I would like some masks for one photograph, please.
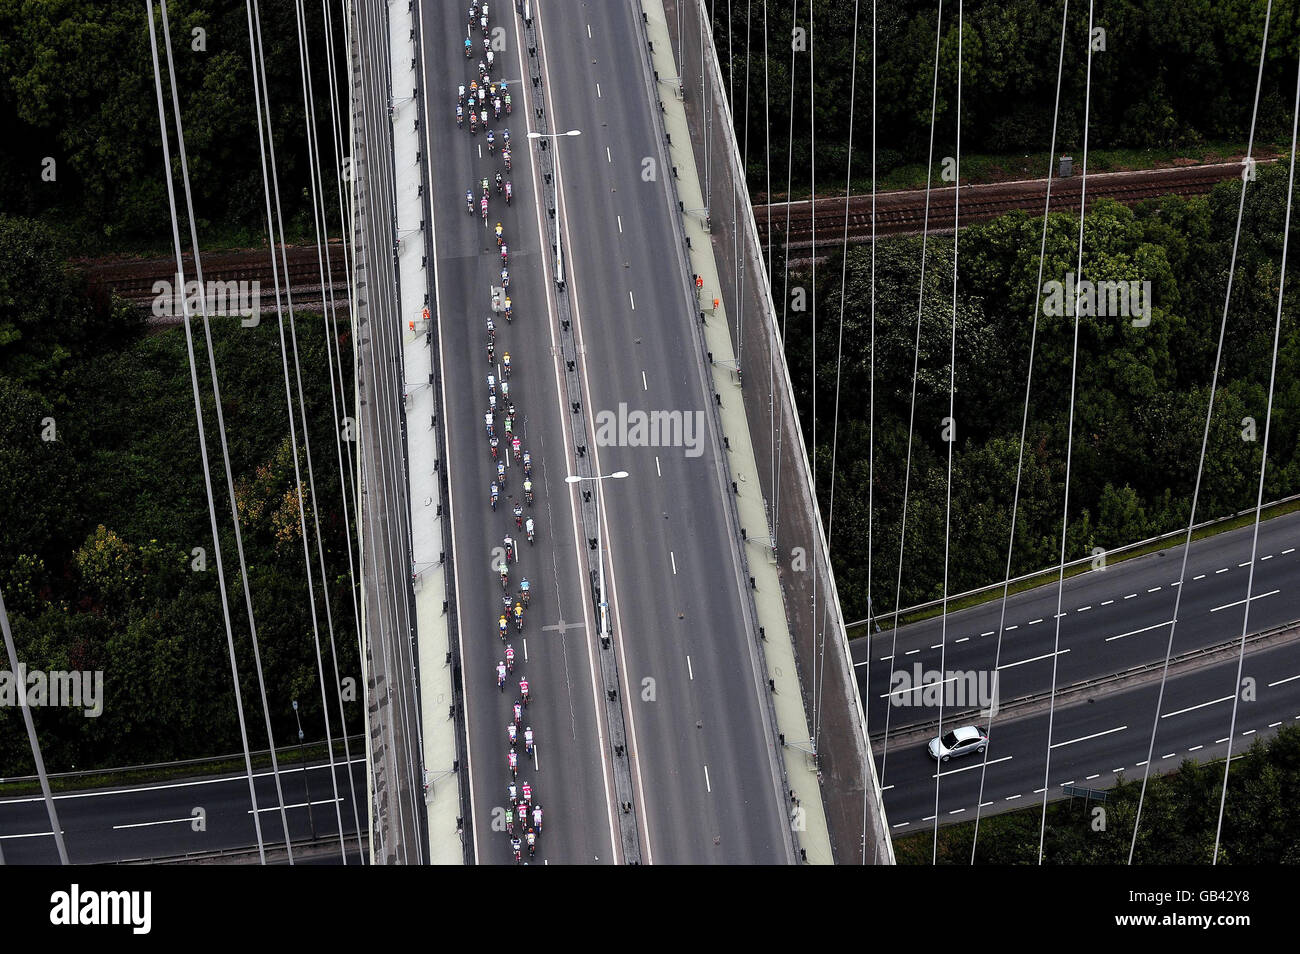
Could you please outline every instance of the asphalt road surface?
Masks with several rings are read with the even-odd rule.
[[[726,527],[718,449],[707,435],[697,457],[685,447],[596,447],[600,473],[629,470],[629,479],[600,485],[612,571],[612,625],[619,639],[638,805],[646,860],[661,863],[790,861],[772,745],[745,619],[737,557]],[[547,72],[544,84],[551,130],[582,129],[582,136],[557,141],[569,281],[584,359],[588,416],[626,404],[634,409],[694,412],[707,410],[705,386],[680,269],[665,183],[641,180],[643,156],[658,156],[631,4],[542,4],[537,17]],[[611,784],[592,676],[595,635],[571,490],[561,482],[572,469],[558,366],[551,352],[557,333],[548,305],[541,224],[519,79],[524,74],[517,19],[503,20],[501,6],[491,24],[505,27],[509,48],[498,60],[515,93],[514,116],[490,126],[512,130],[514,204],[508,209],[494,195],[487,226],[502,220],[509,249],[514,323],[498,322],[497,351],[510,350],[516,370],[510,385],[535,464],[539,540],[510,575],[527,574],[537,593],[528,614],[526,673],[539,699],[528,711],[539,742],[540,762],[526,771],[547,811],[542,861],[612,860]],[[496,692],[498,586],[490,552],[513,527],[508,506],[521,485],[512,467],[503,507],[494,515],[487,504],[492,468],[482,421],[487,402],[485,336],[490,287],[501,268],[490,229],[465,208],[464,193],[502,166],[483,141],[454,125],[455,88],[475,75],[463,55],[464,11],[446,5],[424,11],[434,189],[438,295],[446,379],[453,523],[459,573],[478,856],[481,861],[509,861],[506,836],[490,831],[491,809],[503,803],[509,695]]]
[[[62,793],[54,796],[70,859],[73,864],[95,864],[242,848],[256,845],[246,774],[179,780],[143,785]],[[282,757],[280,773],[290,831],[295,841],[339,833],[328,765],[304,767]],[[0,839],[6,864],[59,864],[43,798],[37,795],[0,799]],[[272,770],[255,770],[255,783],[264,839],[267,844],[284,841]],[[350,794],[341,760],[336,766],[345,836],[355,834]],[[356,790],[363,798],[366,769],[364,758],[354,758],[351,768]],[[357,863],[355,837],[346,838],[349,865]],[[341,852],[336,841],[332,862],[341,863]],[[195,818],[201,817],[206,830],[194,831]]]

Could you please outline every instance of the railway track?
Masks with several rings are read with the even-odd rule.
[[[119,296],[143,308],[151,308],[156,296],[156,282],[172,282],[175,269],[174,258],[150,259],[77,260],[72,263],[84,273],[91,293],[113,291]],[[275,284],[269,249],[203,254],[204,282],[259,282],[261,311],[275,311]],[[286,246],[284,260],[277,258],[281,288],[287,283],[296,306],[320,307],[325,298],[316,246]],[[347,306],[348,279],[341,242],[330,241],[330,260],[326,288],[332,288],[336,302]],[[186,279],[194,280],[193,257],[187,254],[184,258]]]
[[[1104,197],[1126,204],[1170,194],[1187,196],[1208,193],[1217,183],[1242,175],[1240,161],[1205,165],[1091,175],[1087,179],[1087,206]],[[760,239],[764,246],[774,242],[797,250],[812,249],[815,237],[818,247],[842,243],[845,232],[845,200],[840,196],[808,201],[755,206],[754,211]],[[1039,179],[961,187],[959,225],[964,226],[988,220],[1017,209],[1040,215],[1046,202],[1048,179]],[[926,224],[926,197],[924,189],[878,193],[876,197],[876,234],[880,236],[921,233]],[[952,232],[954,221],[955,188],[947,186],[930,191],[928,228],[929,232]],[[871,240],[871,195],[851,196],[848,205],[848,242],[856,244]],[[1083,182],[1081,177],[1052,179],[1050,208],[1054,211],[1074,211],[1078,208]]]

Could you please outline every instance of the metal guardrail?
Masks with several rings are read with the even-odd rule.
[[[68,779],[140,772],[145,772],[189,766],[199,767],[229,761],[241,763],[245,755],[241,752],[183,760],[104,768],[79,770],[57,773],[47,773],[49,779],[64,778]],[[35,782],[40,779],[35,774],[26,776],[0,777],[0,784]],[[276,752],[281,758],[293,756],[299,748],[296,744],[277,747]],[[365,741],[365,733],[348,736],[349,745]],[[270,755],[270,748],[249,751],[252,758]],[[335,739],[336,750],[341,748],[343,739]],[[312,745],[324,746],[323,740]]]
[[[1106,790],[1092,789],[1074,785],[1066,785],[1062,787],[1062,794],[1071,798],[1082,797],[1089,802],[1094,801],[1104,803],[1108,801],[1110,793]]]
[[[1060,564],[1034,571],[1005,581],[997,582],[947,597],[948,603],[1000,589],[1008,583],[1012,586],[1044,575],[1061,572]],[[1157,536],[1106,550],[1107,558],[1115,554],[1121,554],[1153,544],[1187,536],[1186,527]],[[1252,507],[1235,513],[1201,522],[1193,526],[1193,532],[1233,520],[1254,513],[1256,508]],[[899,618],[944,605],[945,600],[940,598],[902,609],[898,613]],[[1264,510],[1300,500],[1299,493],[1264,504]],[[1065,562],[1066,570],[1089,563],[1095,558],[1091,555]],[[845,625],[846,630],[864,626],[871,622],[871,618],[865,618]],[[875,620],[894,615],[893,611],[876,615]]]

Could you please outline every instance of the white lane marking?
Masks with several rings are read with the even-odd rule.
[[[1093,608],[1092,605],[1088,605],[1077,608],[1076,612],[1083,612],[1091,610]]]
[[[599,83],[596,83],[596,89],[598,98],[602,98],[601,88]]]
[[[309,805],[327,805],[345,801],[342,797],[331,799],[325,799],[308,803],[304,803],[288,804],[284,806],[286,810],[296,808],[306,807]],[[258,812],[268,812],[279,811],[278,805],[257,808]],[[248,809],[245,814],[252,814],[254,810]]]
[[[1127,729],[1128,725],[1125,725],[1095,733],[1082,737],[1057,743],[1053,743],[1050,747],[1053,749],[1107,735]]]
[[[1202,744],[1196,746],[1190,747],[1188,750],[1189,753],[1202,749],[1205,746]]]
[[[1134,598],[1138,595],[1137,593],[1133,593],[1127,595],[1122,598],[1126,600]]]
[[[1057,654],[1050,653],[1008,664],[1005,664],[998,667],[999,670],[1012,668],[1037,661],[1050,658],[1054,655],[1061,655],[1071,652],[1069,648],[1060,650]]]
[[[1217,612],[1223,609],[1234,607],[1238,605],[1242,605],[1247,601],[1244,599],[1217,607],[1211,609],[1211,613]],[[1266,593],[1260,594],[1250,597],[1251,600],[1262,599],[1280,593],[1279,588]]]
[[[612,156],[610,152],[610,149],[607,145],[607,158],[608,162],[612,164]]]
[[[919,653],[921,651],[918,649],[905,652],[905,656],[908,656]]]
[[[949,811],[949,815],[954,815],[966,811],[966,808],[961,808]]]
[[[1235,695],[1229,695],[1206,702],[1168,713],[1162,715],[1161,718],[1168,718],[1183,714],[1233,699]]]
[[[643,380],[643,390],[648,390],[648,385],[645,371],[643,370],[641,375]]]
[[[1029,621],[1028,625],[1034,625],[1043,622],[1043,618],[1033,620]]]
[[[971,638],[969,637],[963,637],[955,641],[957,643],[961,643],[969,640]]]
[[[525,662],[529,661],[528,660],[528,647],[527,638],[525,637],[522,642],[523,648],[523,657]]]
[[[657,454],[655,458],[656,466],[657,476],[662,477],[662,475],[660,466],[660,462]]]
[[[962,768],[946,770],[941,773],[945,777],[983,767],[984,763],[978,761],[970,765]],[[990,765],[1011,760],[1014,756],[1007,756],[997,759],[990,759],[987,764]],[[937,778],[939,773],[931,774],[931,778]]]
[[[39,837],[53,837],[53,832],[34,832],[32,833],[24,833],[0,836],[0,840]]]
[[[1274,555],[1270,554],[1270,555],[1263,556],[1260,558],[1261,562],[1265,560],[1272,559]]]
[[[690,680],[693,681],[693,669],[690,656],[691,655],[687,654],[686,658],[688,666],[688,672]]]
[[[1281,721],[1277,721],[1279,722],[1275,722],[1268,725],[1268,728],[1272,728],[1282,725]]]
[[[621,215],[617,215],[616,218],[617,218],[618,226],[620,234],[623,233],[623,229],[621,221]]]
[[[942,643],[940,644],[934,644],[929,647],[931,649],[938,649],[942,648],[943,644]]]
[[[1011,631],[1019,628],[1018,624],[1006,627],[1006,631]]]
[[[675,556],[673,552],[674,551],[670,551],[670,559],[672,563],[672,567],[674,575],[676,575],[677,571],[675,563]]]
[[[1114,603],[1114,599],[1109,599],[1111,600],[1103,601],[1101,605],[1104,606],[1110,605]]]
[[[1227,737],[1216,740],[1215,744],[1221,744],[1229,741],[1230,740]]]
[[[709,776],[708,768],[707,763],[704,767],[704,771],[706,782],[706,788],[709,793],[711,793],[711,782]]]
[[[195,819],[191,816],[182,818],[172,819],[130,824],[114,825],[112,830],[119,830],[130,829],[186,822],[191,822]],[[278,804],[275,808],[278,812]]]
[[[878,660],[882,662],[892,660],[894,657],[891,655],[887,656],[883,656]]]
[[[1095,779],[1099,777],[1100,773],[1096,773],[1086,777],[1085,780],[1090,780]]]
[[[1005,800],[1009,801],[1021,798],[1024,795],[1020,794],[1015,794],[1017,795],[1007,796]]]
[[[1300,674],[1296,675],[1272,682],[1267,684],[1268,687],[1273,687],[1285,683],[1300,679]]]
[[[1245,562],[1237,564],[1238,568],[1242,568],[1250,565],[1250,561]]]
[[[1165,755],[1161,756],[1162,760],[1173,757],[1178,753],[1172,752]]]
[[[1250,730],[1245,731],[1241,734],[1244,736],[1252,734],[1253,734],[1258,730],[1252,729]]]
[[[632,310],[635,310],[635,304],[633,294],[629,289],[629,298],[631,305]]]
[[[1216,575],[1225,572],[1227,572],[1229,568],[1225,567],[1226,568],[1222,568],[1215,571]]]
[[[588,39],[592,38],[592,33],[590,24],[587,24],[587,29]]]
[[[1146,591],[1149,593],[1155,592],[1161,589],[1163,587],[1159,586],[1154,587],[1150,588]]]
[[[890,790],[896,787],[892,784],[889,785],[882,788],[882,792]]]
[[[1194,577],[1193,576],[1193,581],[1197,581],[1204,578],[1207,575],[1203,573]]]
[[[989,631],[987,632],[983,632],[979,635],[982,637],[990,635],[994,635],[994,631]]]
[[[1104,638],[1104,641],[1113,641],[1159,628],[1168,625],[1172,625],[1172,620],[1155,624],[1132,631]]]
[[[896,823],[891,826],[891,828],[896,828],[903,827],[907,826],[911,824],[911,822],[902,822],[900,823]]]
[[[1287,555],[1295,551],[1296,548],[1292,547],[1281,551],[1283,555]]]

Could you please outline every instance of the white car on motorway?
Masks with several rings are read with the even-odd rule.
[[[947,731],[943,736],[932,739],[928,745],[928,751],[931,757],[942,762],[948,761],[951,757],[984,752],[988,741],[987,737],[978,726],[969,725]]]

